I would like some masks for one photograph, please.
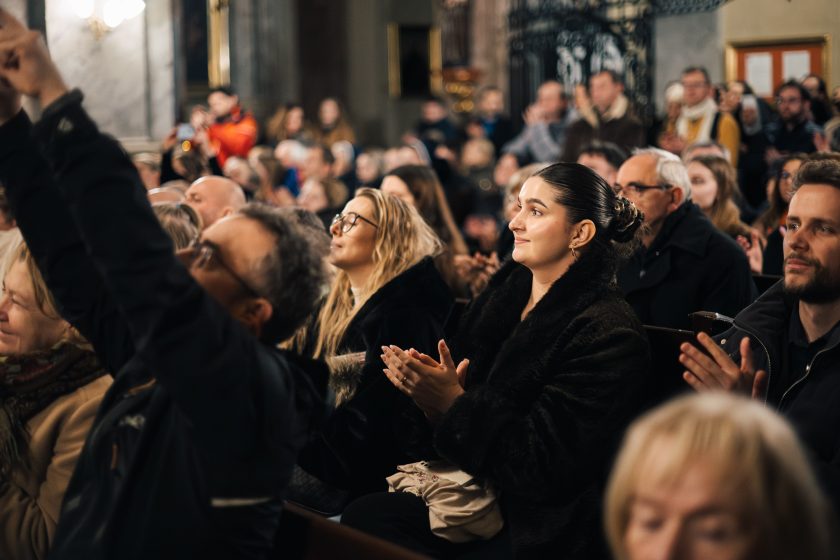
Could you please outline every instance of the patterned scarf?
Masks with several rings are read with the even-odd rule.
[[[70,343],[61,342],[48,350],[18,355],[0,356],[0,474],[7,474],[15,467],[28,465],[28,447],[29,435],[26,428],[26,423],[60,397],[66,395],[106,374],[93,352]]]

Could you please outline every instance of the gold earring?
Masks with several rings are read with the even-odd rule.
[[[576,250],[576,247],[572,245],[569,246],[572,255],[575,261],[579,260],[578,259],[578,254]]]

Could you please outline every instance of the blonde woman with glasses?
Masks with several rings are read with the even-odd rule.
[[[398,339],[404,347],[431,353],[441,335],[453,301],[448,288],[432,260],[441,251],[441,242],[415,209],[398,198],[370,188],[361,188],[333,220],[330,230],[332,237],[328,261],[339,270],[319,316],[315,336],[310,336],[313,356],[327,360],[331,367],[331,387],[336,392],[335,409],[319,435],[300,455],[299,465],[305,473],[298,472],[290,495],[294,501],[325,513],[339,512],[344,499],[338,498],[327,506],[319,499],[331,489],[350,497],[385,489],[385,477],[393,473],[397,465],[411,460],[400,450],[404,447],[399,427],[402,421],[416,410],[411,400],[394,387],[383,374],[380,356],[382,346]]]

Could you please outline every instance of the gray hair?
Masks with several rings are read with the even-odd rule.
[[[657,181],[661,184],[665,184],[680,188],[684,193],[683,202],[691,200],[691,185],[686,166],[678,156],[670,152],[658,148],[650,147],[637,149],[633,153],[634,156],[647,155],[654,157],[656,164],[656,171]]]
[[[271,252],[264,257],[254,273],[263,296],[272,304],[273,314],[263,326],[262,341],[274,345],[288,338],[312,315],[317,313],[317,306],[322,294],[326,271],[321,257],[314,244],[309,241],[309,234],[297,223],[297,219],[270,206],[259,203],[250,203],[239,210],[238,214],[254,220],[274,236],[276,242]]]

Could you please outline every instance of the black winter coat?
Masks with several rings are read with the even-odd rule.
[[[736,316],[732,328],[716,338],[736,363],[740,363],[740,342],[746,336],[750,337],[755,368],[769,372],[767,394],[775,396],[766,402],[791,422],[804,445],[809,451],[818,476],[834,505],[835,511],[840,513],[840,405],[840,328],[832,332],[824,348],[813,357],[806,373],[790,375],[783,371],[787,366],[783,350],[789,343],[788,333],[791,315],[798,306],[798,299],[784,293],[782,280],[768,290],[752,305]]]
[[[600,256],[591,253],[580,257],[521,322],[520,317],[531,292],[532,274],[526,267],[512,261],[503,266],[477,300],[465,312],[452,346],[455,363],[470,358],[465,392],[444,416],[434,435],[438,453],[473,475],[488,480],[499,492],[504,517],[518,558],[594,559],[604,556],[600,511],[603,487],[614,449],[624,429],[640,408],[648,378],[649,348],[642,326],[613,284],[613,268]]]
[[[716,229],[697,206],[690,202],[686,202],[667,217],[659,234],[648,249],[640,248],[618,273],[618,283],[627,300],[644,324],[664,327],[690,329],[689,314],[698,311],[713,311],[732,317],[753,302],[757,294],[745,252],[730,238]]]
[[[385,478],[395,473],[397,465],[413,461],[406,453],[405,431],[401,429],[405,418],[411,418],[416,408],[412,401],[392,385],[383,372],[384,365],[380,357],[382,345],[396,345],[405,349],[413,348],[435,356],[437,342],[443,337],[444,327],[453,303],[452,296],[431,258],[426,258],[392,280],[370,297],[355,315],[339,345],[340,353],[366,352],[365,360],[354,395],[336,408],[315,440],[306,446],[300,454],[299,464],[304,470],[335,487],[349,491],[352,497],[386,489]]]
[[[101,134],[81,106],[81,95],[73,91],[48,107],[34,132],[24,112],[0,128],[0,175],[21,230],[63,314],[93,345],[103,364],[116,375],[112,386],[105,395],[66,492],[50,559],[265,558],[273,547],[281,500],[299,449],[315,426],[312,418],[323,416],[323,403],[310,381],[287,357],[258,341],[208,295],[175,257],[172,244],[155,219],[133,164],[115,141]]]

